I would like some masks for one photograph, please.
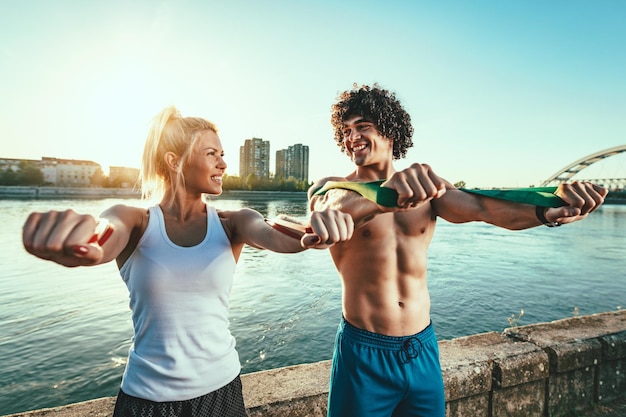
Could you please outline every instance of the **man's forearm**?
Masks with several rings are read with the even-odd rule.
[[[321,195],[315,195],[311,197],[310,206],[311,211],[321,211],[325,209],[335,209],[351,215],[354,221],[356,227],[360,226],[383,212],[379,206],[373,202],[365,198],[356,192],[343,189],[332,189]]]

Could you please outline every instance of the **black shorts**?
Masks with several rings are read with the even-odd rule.
[[[131,396],[120,390],[116,402],[113,417],[247,417],[243,400],[241,379],[238,375],[234,380],[225,386],[215,391],[199,397],[183,401],[163,402],[156,402]]]

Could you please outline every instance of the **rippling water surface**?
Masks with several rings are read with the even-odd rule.
[[[28,256],[21,244],[21,228],[28,212],[71,207],[76,211],[96,214],[115,203],[146,206],[141,200],[0,200],[0,362],[0,415],[70,403],[117,394],[132,334],[127,291],[113,263],[89,268],[66,268]],[[626,305],[626,206],[606,205],[583,222],[554,229],[543,227],[513,232],[482,224],[451,225],[440,220],[429,254],[429,286],[431,291],[433,320],[440,340],[489,331],[500,331],[508,326],[508,318],[524,310],[521,324],[553,320],[583,314],[611,311]],[[236,338],[244,373],[331,358],[335,331],[341,314],[341,287],[328,251],[312,251],[289,255],[251,249],[246,247],[238,265],[231,300],[231,329]],[[307,216],[305,198],[284,198],[278,194],[275,201],[217,199],[212,203],[221,210],[249,206],[270,217],[282,212],[298,217]]]

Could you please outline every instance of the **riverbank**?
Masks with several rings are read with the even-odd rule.
[[[141,191],[136,189],[122,188],[78,187],[46,187],[24,186],[0,186],[0,199],[63,199],[67,198],[78,199],[126,198],[141,198]],[[211,196],[211,200],[222,199],[268,200],[279,199],[301,199],[306,200],[306,192],[276,191],[258,191],[236,190],[226,190],[219,196]]]
[[[92,187],[88,188],[78,187],[46,187],[24,186],[0,186],[0,198],[7,199],[62,199],[66,198],[79,199],[121,198],[141,198],[141,192],[137,190],[124,188],[108,188]]]
[[[610,192],[605,199],[605,204],[619,204],[626,205],[626,191],[621,191],[623,192]]]
[[[47,187],[25,186],[0,186],[0,199],[50,199],[73,198],[93,199],[110,198],[141,198],[141,191],[137,189],[121,188],[79,187]],[[237,199],[255,201],[272,200],[285,198],[288,199],[302,199],[306,200],[306,191],[260,191],[238,190],[226,190],[219,196],[211,196],[211,199]],[[626,205],[626,192],[610,192],[605,200],[605,204],[621,204]]]
[[[530,416],[591,416],[618,417],[626,408],[626,310],[622,310],[505,329],[502,333],[490,332],[439,342],[446,401],[446,416],[453,417],[469,415],[490,417],[501,416],[525,417]],[[313,363],[257,372],[241,376],[249,417],[322,417],[326,415],[330,361]],[[113,396],[70,405],[9,415],[12,417],[58,417],[111,416],[114,404]]]

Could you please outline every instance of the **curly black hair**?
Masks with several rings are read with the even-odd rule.
[[[414,130],[412,126],[410,116],[404,109],[395,94],[379,87],[377,83],[371,86],[365,85],[358,86],[355,82],[352,90],[345,91],[337,96],[337,101],[332,107],[331,123],[334,130],[334,138],[342,152],[346,151],[342,130],[344,120],[354,116],[361,116],[374,124],[381,135],[393,141],[393,159],[397,160],[405,157],[408,149],[413,146],[412,138]]]

